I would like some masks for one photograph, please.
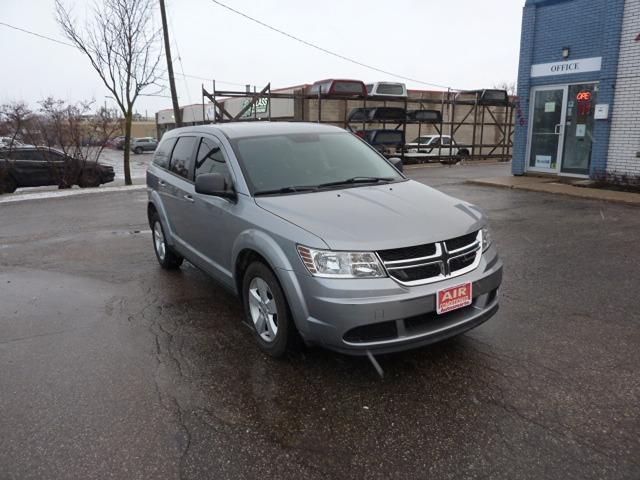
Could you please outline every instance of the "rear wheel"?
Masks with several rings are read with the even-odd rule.
[[[242,293],[244,309],[247,322],[253,327],[254,335],[259,346],[264,352],[274,357],[280,357],[284,355],[295,339],[295,329],[283,291],[277,279],[269,267],[262,263],[257,261],[250,264],[244,275]]]
[[[143,150],[141,147],[137,147],[134,149],[134,153],[136,154],[140,154],[144,151]]]
[[[9,175],[7,175],[7,176],[1,179],[0,180],[0,194],[5,193],[14,193],[17,188],[17,182]]]
[[[458,151],[458,156],[465,158],[464,157],[469,157],[469,151],[466,149],[462,149]]]
[[[158,261],[161,267],[168,270],[178,269],[183,262],[183,257],[174,252],[168,244],[167,244],[162,225],[158,216],[155,212],[151,215],[150,222],[152,227],[153,243],[155,253]]]

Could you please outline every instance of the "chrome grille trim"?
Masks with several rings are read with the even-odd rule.
[[[426,257],[410,258],[385,262],[378,256],[388,275],[397,282],[402,285],[409,286],[414,286],[423,285],[436,282],[466,274],[474,270],[479,266],[482,255],[482,230],[479,230],[473,242],[469,244],[448,252],[445,241],[439,242],[434,242],[436,249],[436,254]],[[432,265],[439,264],[441,274],[436,276],[423,278],[410,281],[404,281],[394,276],[394,271],[405,270]],[[467,256],[472,253],[475,255],[473,262],[469,265],[457,270],[451,271],[451,261]]]

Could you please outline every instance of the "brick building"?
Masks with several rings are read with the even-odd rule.
[[[512,168],[515,175],[531,172],[601,179],[608,174],[640,177],[640,0],[526,0],[523,14],[518,89],[520,99],[517,111],[513,164]]]

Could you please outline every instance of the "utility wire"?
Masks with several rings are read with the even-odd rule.
[[[76,46],[72,44],[44,35],[18,27],[2,22],[0,22],[0,25],[5,26],[12,29],[38,37],[60,44],[71,47],[76,48]]]
[[[46,35],[40,34],[36,32],[5,23],[0,21],[0,25],[24,33],[66,46],[76,49],[78,48],[73,44],[62,41]],[[195,79],[205,81],[211,81],[212,78],[198,76],[186,74],[182,73],[183,74],[178,73],[176,74],[188,78]],[[234,86],[245,87],[245,84],[236,83],[227,81],[219,80],[216,79],[216,83],[220,83]],[[166,73],[166,70],[163,72]]]
[[[295,36],[261,21],[235,9],[217,0],[210,0],[215,4],[247,19],[275,32],[280,34],[314,49],[371,70],[405,80],[429,86],[453,90],[455,90],[448,86],[427,82],[397,74],[372,66],[324,48]]]

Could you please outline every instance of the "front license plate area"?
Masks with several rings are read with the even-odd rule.
[[[473,297],[472,296],[472,285],[471,281],[466,283],[444,289],[437,292],[436,310],[439,315],[471,305]]]

